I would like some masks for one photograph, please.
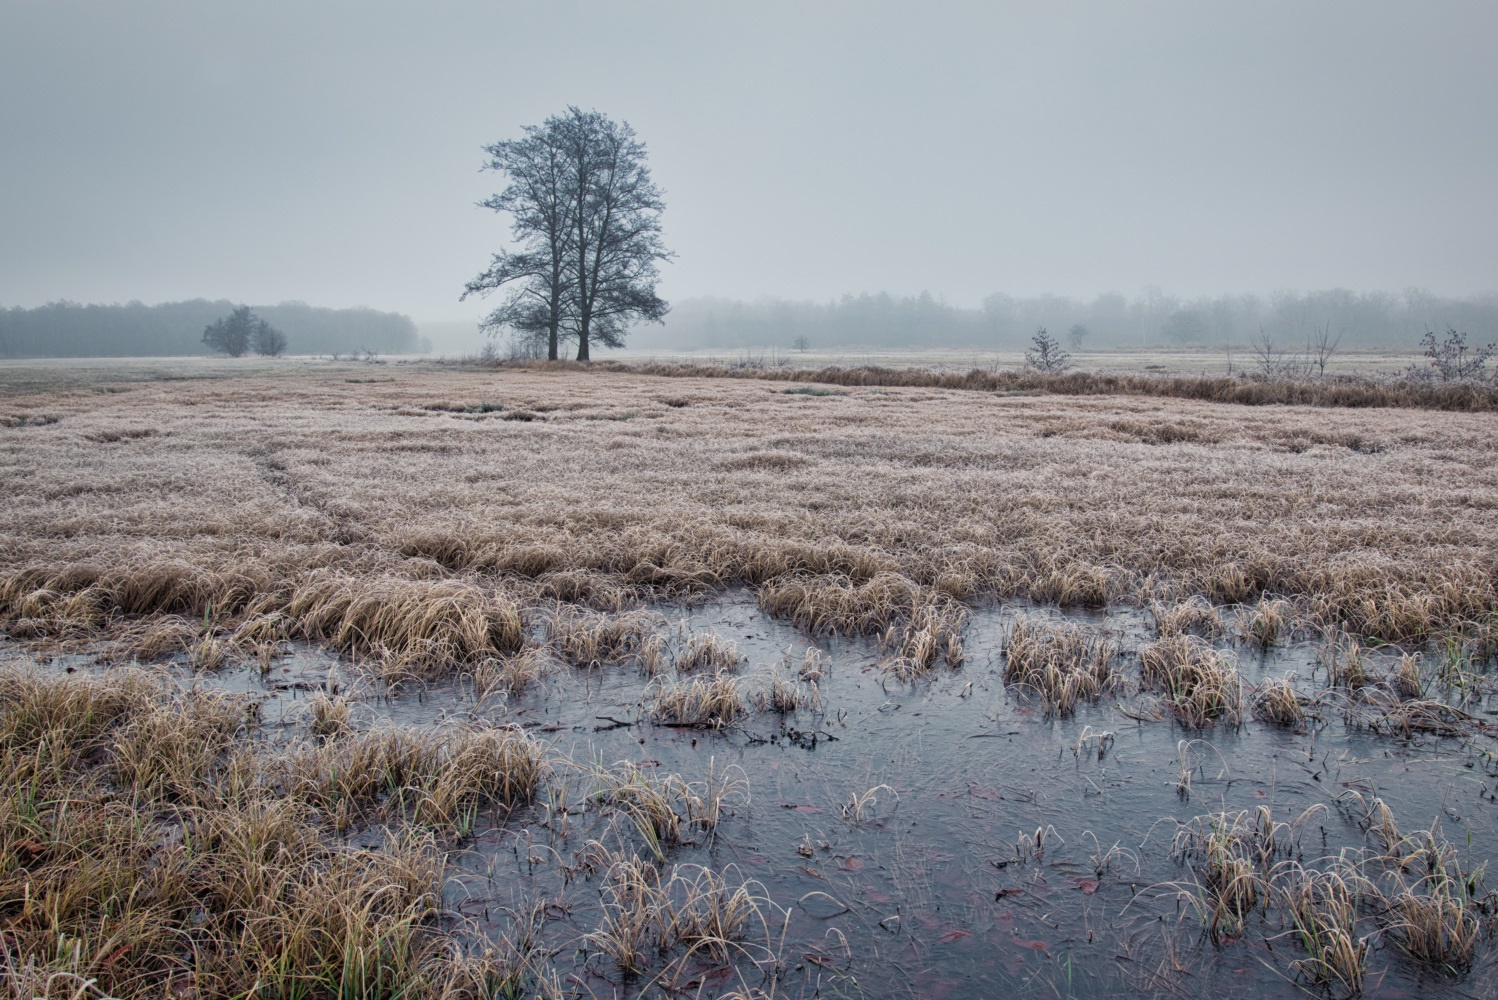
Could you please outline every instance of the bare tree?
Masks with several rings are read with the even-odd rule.
[[[1479,381],[1484,377],[1486,364],[1498,351],[1498,344],[1491,343],[1485,346],[1469,348],[1466,342],[1466,334],[1449,327],[1445,340],[1438,344],[1435,332],[1428,329],[1421,342],[1427,363],[1423,369],[1412,367],[1407,371],[1411,375],[1425,377],[1436,376],[1443,382]]]
[[[1259,374],[1267,378],[1295,378],[1304,376],[1312,363],[1302,356],[1291,354],[1277,346],[1272,336],[1264,331],[1261,326],[1259,336],[1250,344],[1255,360],[1255,366]]]
[[[1331,321],[1327,320],[1322,326],[1313,328],[1314,332],[1307,346],[1307,368],[1314,368],[1318,376],[1324,379],[1329,361],[1337,353],[1345,331],[1339,330],[1334,337],[1331,333]]]
[[[510,287],[508,298],[482,324],[491,335],[505,328],[522,335],[546,335],[549,358],[557,359],[561,338],[576,338],[578,360],[588,360],[593,341],[620,347],[631,322],[661,320],[669,307],[655,292],[659,263],[672,258],[662,243],[659,216],[665,205],[645,163],[645,148],[627,123],[617,123],[601,113],[570,107],[565,114],[549,117],[542,126],[528,127],[523,138],[486,147],[491,157],[486,167],[508,174],[511,184],[481,205],[512,214],[512,234],[520,248],[495,254],[489,269],[467,284],[463,297]]]
[[[489,268],[467,284],[460,300],[472,294],[483,295],[508,285],[513,287],[506,301],[481,322],[481,329],[492,335],[506,329],[528,336],[545,333],[548,358],[556,361],[573,290],[571,270],[574,218],[579,210],[565,149],[560,146],[559,119],[552,118],[542,126],[527,126],[521,139],[500,142],[485,148],[490,157],[484,168],[507,174],[511,181],[504,190],[479,203],[483,207],[512,214],[512,235],[521,248],[494,254]]]
[[[1071,367],[1071,356],[1061,348],[1060,344],[1049,335],[1045,327],[1040,327],[1032,339],[1032,347],[1024,352],[1025,367],[1048,373],[1057,373],[1065,371]]]
[[[624,331],[633,320],[661,321],[669,306],[654,293],[659,263],[672,258],[662,243],[659,216],[665,205],[645,163],[646,150],[628,123],[616,123],[597,111],[585,113],[574,107],[556,121],[562,147],[565,151],[578,210],[573,215],[572,299],[579,360],[589,360],[590,341],[595,338],[611,346],[621,345]]]

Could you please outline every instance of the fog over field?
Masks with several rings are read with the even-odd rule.
[[[0,1],[0,232],[0,306],[193,300],[359,306],[406,314],[456,348],[482,342],[456,333],[488,311],[482,300],[457,301],[463,285],[507,239],[506,221],[474,205],[498,188],[480,149],[570,104],[599,109],[636,127],[665,196],[665,241],[678,257],[662,270],[661,296],[683,308],[655,332],[674,344],[743,342],[733,313],[706,300],[733,300],[763,325],[769,300],[826,307],[848,296],[930,297],[977,316],[991,296],[1068,296],[1087,306],[1053,322],[1068,325],[1110,293],[1134,303],[1257,295],[1266,308],[1281,291],[1387,293],[1403,308],[1407,289],[1460,300],[1494,293],[1498,130],[1480,95],[1498,93],[1498,70],[1488,52],[1498,13],[1490,3],[1073,4],[1050,9],[1023,4],[759,4],[743,8],[664,3],[533,5],[479,3],[327,5],[38,2]],[[1463,314],[1418,309],[1408,324],[1440,326]],[[950,335],[939,323],[909,327],[913,341]]]
[[[1498,65],[1498,4],[1361,0],[798,3],[0,0],[0,1000],[1088,1000],[1498,997]]]

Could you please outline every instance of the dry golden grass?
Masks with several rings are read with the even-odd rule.
[[[1312,860],[1305,857],[1307,834],[1325,822],[1326,807],[1317,803],[1290,821],[1278,821],[1269,807],[1199,816],[1179,826],[1171,852],[1191,865],[1193,880],[1164,886],[1197,912],[1214,943],[1246,936],[1252,918],[1269,925],[1277,918],[1284,932],[1267,939],[1292,938],[1306,954],[1289,968],[1319,994],[1346,998],[1362,994],[1371,944],[1381,936],[1393,941],[1408,959],[1457,977],[1467,973],[1488,930],[1491,897],[1481,892],[1486,863],[1463,869],[1463,848],[1442,838],[1438,824],[1409,835],[1402,834],[1389,806],[1378,797],[1350,789],[1337,800],[1349,819],[1364,829],[1370,843]]]
[[[1391,902],[1388,927],[1393,938],[1411,958],[1458,975],[1470,967],[1483,933],[1483,922],[1478,908],[1460,880],[1440,873],[1402,890]]]
[[[1181,724],[1189,728],[1201,728],[1219,721],[1231,725],[1238,725],[1243,719],[1244,704],[1243,681],[1237,670],[1223,654],[1195,635],[1177,635],[1154,642],[1140,651],[1143,687],[1161,690],[1163,704]]]
[[[1285,404],[1351,408],[1400,407],[1485,412],[1498,411],[1498,388],[1472,383],[1447,384],[1397,377],[1403,367],[1392,368],[1385,376],[1343,375],[1320,379],[1296,379],[1222,376],[1214,374],[1154,374],[1132,369],[1125,355],[1112,352],[1093,356],[1099,361],[1124,360],[1121,370],[1076,370],[1051,374],[1021,367],[1016,370],[983,369],[949,370],[948,363],[932,367],[891,367],[869,364],[857,366],[837,365],[727,366],[690,360],[673,363],[594,362],[590,365],[535,361],[459,362],[513,370],[602,370],[620,374],[653,375],[680,378],[750,379],[802,384],[778,391],[794,394],[830,395],[838,392],[826,386],[939,388],[971,391],[1071,395],[1125,395],[1205,400],[1254,406]],[[1155,360],[1187,360],[1179,351],[1148,355]],[[969,359],[960,353],[945,356],[959,365]]]
[[[1399,663],[1392,672],[1389,680],[1390,688],[1402,699],[1416,699],[1421,697],[1427,688],[1421,670],[1420,657],[1412,654],[1404,654]]]
[[[757,711],[768,711],[783,715],[793,714],[802,708],[816,715],[824,711],[826,705],[816,679],[798,681],[791,679],[775,668],[764,678],[763,687],[755,692],[752,699]]]
[[[476,699],[480,701],[499,691],[512,695],[520,695],[531,685],[543,677],[555,664],[548,650],[537,647],[503,658],[486,658],[476,665],[472,673],[472,682]]]
[[[542,746],[517,728],[469,729],[441,736],[426,732],[391,728],[362,733],[347,732],[335,738],[291,747],[267,767],[272,781],[286,795],[307,802],[339,830],[361,822],[407,818],[417,822],[464,829],[482,803],[510,808],[532,801],[545,769]]]
[[[468,582],[453,580],[417,581],[394,578],[359,579],[322,574],[298,586],[287,605],[287,613],[298,622],[302,634],[330,641],[336,647],[350,652],[372,654],[414,664],[442,666],[518,651],[524,642],[519,608],[505,596]]]
[[[54,675],[30,663],[0,667],[0,765],[10,779],[0,791],[0,912],[6,919],[0,983],[18,997],[117,998],[278,996],[322,1000],[356,997],[424,997],[471,1000],[534,990],[561,996],[557,970],[536,938],[545,915],[517,911],[512,930],[478,951],[441,907],[447,860],[473,828],[474,813],[488,805],[507,810],[530,801],[551,766],[538,743],[515,728],[351,731],[340,699],[319,698],[309,713],[326,723],[321,739],[284,746],[256,737],[254,717],[241,698],[177,687],[160,675],[126,666],[101,674]],[[724,871],[683,864],[662,869],[591,844],[593,870],[604,872],[600,922],[581,942],[631,968],[653,966],[664,982],[709,963],[774,961],[770,918],[783,919],[759,885]],[[702,782],[643,770],[632,764],[597,769],[599,803],[629,819],[664,864],[663,845],[682,841],[692,830],[710,838],[726,808],[749,799],[743,769],[710,759]]]
[[[641,611],[613,615],[590,612],[560,604],[547,622],[548,638],[564,659],[579,667],[599,667],[635,659],[649,672],[653,673],[659,668],[664,648],[657,634],[664,624],[660,616]]]
[[[351,708],[347,699],[341,696],[330,696],[325,692],[317,692],[309,703],[309,708],[312,719],[310,729],[313,735],[328,738],[342,735],[350,731]]]
[[[1267,649],[1278,641],[1280,637],[1294,628],[1293,608],[1290,602],[1281,599],[1261,598],[1258,603],[1250,608],[1240,609],[1236,616],[1237,636],[1241,641],[1254,644],[1263,649]]]
[[[734,654],[671,640],[660,617],[618,612],[646,599],[749,585],[765,609],[813,632],[876,636],[901,678],[960,662],[968,602],[1015,597],[1082,605],[1159,602],[1160,641],[1143,650],[1143,679],[1186,726],[1238,721],[1247,709],[1238,672],[1199,637],[1223,627],[1224,604],[1239,606],[1238,637],[1265,647],[1293,628],[1351,635],[1327,664],[1340,686],[1383,690],[1353,669],[1353,641],[1448,636],[1468,673],[1498,652],[1498,421],[1491,412],[1238,406],[1239,388],[1206,385],[1156,397],[1073,379],[1025,384],[1072,395],[1006,395],[975,383],[848,374],[835,394],[785,393],[770,382],[636,371],[391,369],[389,381],[354,384],[334,375],[160,383],[6,396],[1,441],[7,502],[0,510],[0,628],[17,639],[63,645],[105,639],[118,659],[185,658],[202,669],[310,639],[370,662],[386,677],[464,675],[482,693],[523,690],[555,655],[578,665],[693,663],[715,672]],[[520,807],[538,792],[548,765],[540,746],[514,729],[356,732],[345,700],[325,696],[310,708],[317,737],[276,751],[255,743],[243,705],[174,689],[130,667],[102,679],[55,679],[33,671],[0,671],[0,885],[11,971],[50,995],[89,980],[117,995],[454,995],[514,979],[511,958],[456,960],[436,923],[444,846],[471,829],[478,810]],[[1310,982],[1355,991],[1364,953],[1335,888],[1275,879],[1282,833],[1247,814],[1204,825],[1197,863],[1217,935],[1276,905],[1295,915]],[[617,856],[601,928],[585,943],[632,970],[703,953],[721,960],[765,908],[746,885]],[[710,829],[736,780],[711,773],[705,784],[620,772],[602,795],[651,848]],[[1459,968],[1477,915],[1465,882],[1396,884],[1386,896],[1389,936],[1419,960]],[[644,708],[660,723],[724,726],[746,710],[746,684],[726,674],[680,677],[653,680]],[[1471,717],[1414,689],[1455,675],[1402,669],[1368,723],[1404,734],[1460,731]],[[796,682],[778,672],[752,700],[767,712],[812,707],[825,664],[809,653]],[[1438,843],[1404,836],[1371,805],[1368,822],[1391,858],[1453,874]],[[1089,683],[1053,700],[1058,712],[1114,678],[1096,648],[1055,668]],[[375,852],[345,849],[335,834],[387,823],[400,830]],[[1266,684],[1254,713],[1294,724],[1284,691]],[[843,807],[857,824],[881,785]],[[1335,386],[1279,402],[1335,402]],[[1045,829],[1024,838],[1026,857],[1045,851]],[[118,425],[156,433],[109,437]],[[1383,400],[1364,386],[1346,399]]]
[[[1249,699],[1249,709],[1252,716],[1257,720],[1283,726],[1299,728],[1304,725],[1306,718],[1305,705],[1295,686],[1293,677],[1281,677],[1264,681],[1255,689]]]
[[[674,666],[679,671],[706,670],[715,673],[735,670],[748,659],[740,653],[735,644],[711,633],[682,635],[675,651]]]
[[[687,727],[718,728],[733,722],[744,712],[744,700],[739,681],[727,673],[720,673],[710,678],[696,675],[685,680],[656,679],[645,691],[645,701],[651,718],[660,723]]]
[[[608,957],[619,969],[636,974],[646,973],[658,958],[672,956],[657,978],[668,980],[694,956],[725,963],[733,952],[746,951],[743,940],[755,927],[768,938],[768,910],[772,907],[758,883],[734,880],[697,865],[676,865],[664,871],[643,859],[612,853],[596,843],[592,847],[605,877],[601,891],[604,917],[598,929],[584,937],[585,946]]]
[[[789,395],[760,380],[660,378],[637,372],[391,368],[389,382],[353,385],[338,377],[143,383],[109,395],[80,390],[6,398],[7,412],[48,412],[57,422],[0,427],[10,501],[0,513],[0,614],[12,635],[64,638],[97,634],[131,615],[175,614],[222,631],[263,615],[286,615],[286,629],[359,652],[412,660],[414,670],[518,649],[518,606],[558,599],[609,608],[642,593],[683,593],[736,582],[770,586],[766,605],[813,628],[886,631],[872,623],[917,595],[1015,596],[1088,604],[1133,596],[1251,603],[1266,592],[1300,600],[1309,622],[1386,640],[1453,630],[1489,634],[1498,604],[1498,515],[1482,499],[1498,491],[1498,418],[1489,413],[1244,407],[1228,403],[1126,396],[1011,396],[931,386],[852,386],[835,397]],[[156,428],[156,435],[101,446],[96,432],[125,423]],[[528,423],[466,409],[484,399],[539,415]],[[1192,429],[1169,444],[1151,429],[1167,423]],[[799,461],[746,464],[735,459],[773,453]],[[799,600],[786,579],[835,601]],[[657,401],[687,394],[688,408]]]
[[[1346,878],[1338,871],[1318,871],[1290,863],[1274,875],[1275,886],[1280,904],[1290,916],[1294,933],[1308,957],[1293,962],[1291,967],[1313,985],[1336,996],[1350,997],[1362,993],[1370,939],[1357,936],[1357,895],[1348,882],[1356,885],[1359,880]]]
[[[1080,701],[1095,701],[1122,681],[1114,669],[1119,650],[1116,644],[1095,636],[1082,626],[1033,616],[1020,616],[1006,631],[1004,639],[1005,682],[1035,693],[1041,698],[1046,714],[1064,718],[1073,715]]]
[[[357,737],[333,738],[321,754],[283,756],[251,739],[252,718],[240,698],[175,687],[158,677],[127,667],[102,676],[56,676],[16,664],[0,670],[0,763],[9,779],[0,798],[0,911],[5,912],[5,980],[42,996],[86,997],[235,996],[472,996],[475,966],[454,960],[436,924],[444,860],[433,834],[414,827],[385,835],[375,851],[340,845],[319,812],[330,788],[361,781],[372,802],[388,789],[393,798],[417,791],[418,818],[450,830],[478,800],[517,802],[533,790],[540,753],[526,737],[507,731],[464,733],[435,744],[427,737],[379,736],[380,766],[406,766],[399,783],[357,769],[336,780],[324,762],[358,763]],[[287,774],[302,774],[306,787],[288,788]]]
[[[1157,635],[1163,639],[1188,634],[1195,634],[1210,639],[1220,636],[1224,630],[1224,625],[1216,610],[1204,597],[1198,596],[1168,607],[1157,601],[1151,602],[1150,610]]]

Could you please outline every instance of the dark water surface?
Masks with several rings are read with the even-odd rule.
[[[810,645],[828,656],[823,714],[756,712],[729,730],[705,731],[651,725],[640,702],[649,679],[630,664],[585,670],[560,664],[518,696],[474,703],[468,684],[454,682],[391,694],[358,679],[355,669],[304,648],[279,664],[266,681],[244,670],[219,675],[218,683],[263,695],[266,729],[295,735],[305,723],[306,688],[333,682],[356,695],[355,724],[454,725],[480,720],[522,725],[578,766],[560,766],[542,803],[514,815],[485,817],[457,860],[447,903],[472,934],[516,935],[518,914],[533,910],[560,987],[584,995],[717,995],[754,986],[773,996],[927,997],[1286,996],[1317,992],[1291,966],[1306,955],[1277,912],[1252,915],[1240,936],[1213,943],[1179,886],[1194,883],[1191,866],[1170,851],[1179,825],[1205,813],[1268,807],[1276,820],[1301,823],[1304,862],[1369,845],[1349,793],[1383,797],[1406,831],[1438,827],[1471,870],[1498,855],[1498,789],[1488,736],[1406,739],[1370,733],[1349,724],[1333,705],[1302,732],[1254,722],[1187,732],[1172,722],[1130,718],[1153,703],[1150,694],[1117,693],[1065,720],[1044,719],[1037,700],[1002,684],[1001,634],[1016,608],[975,610],[965,634],[966,662],[907,685],[883,674],[873,640],[816,640],[759,611],[750,595],[739,593],[692,608],[659,608],[672,625],[729,639],[749,658],[738,674],[752,691],[772,665],[789,660],[791,674]],[[660,962],[652,974],[625,976],[582,938],[600,925],[602,876],[579,865],[590,839],[627,854],[649,852],[628,818],[588,802],[597,784],[586,766],[626,761],[651,774],[677,773],[688,782],[741,779],[748,792],[728,795],[719,827],[664,850],[666,865],[703,865],[752,885],[763,913],[735,961]],[[1422,969],[1367,917],[1357,927],[1371,937],[1365,990],[1376,996],[1473,997],[1498,995],[1493,946],[1485,936],[1473,969],[1460,976]],[[1306,693],[1325,691],[1318,638],[1262,652],[1223,640],[1249,684],[1295,671]],[[1124,646],[1123,671],[1138,682],[1137,649],[1151,638],[1144,615],[1127,610],[1073,617],[1110,634]],[[1375,671],[1386,671],[1399,657],[1397,650],[1370,654]],[[1466,708],[1480,718],[1493,707],[1487,694]]]

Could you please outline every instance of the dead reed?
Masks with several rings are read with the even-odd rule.
[[[1236,726],[1242,723],[1244,704],[1243,684],[1241,677],[1225,656],[1197,636],[1179,635],[1158,640],[1140,651],[1143,686],[1163,691],[1162,701],[1177,721],[1188,728],[1199,729],[1217,722]]]
[[[329,640],[339,649],[396,660],[423,669],[445,668],[491,656],[520,651],[523,641],[520,609],[504,595],[460,580],[414,581],[389,578],[368,581],[329,575],[311,579],[295,590],[286,609],[306,635]]]
[[[625,857],[596,844],[590,845],[604,869],[600,893],[604,913],[596,930],[583,937],[587,946],[623,971],[635,974],[647,973],[659,958],[668,959],[656,978],[668,984],[695,959],[722,964],[734,953],[745,950],[745,939],[756,926],[766,942],[751,956],[757,959],[768,952],[770,903],[758,883],[733,879],[733,872],[718,873],[697,865],[674,865],[666,872],[637,857]]]
[[[1404,699],[1419,699],[1425,694],[1427,687],[1421,671],[1420,657],[1413,654],[1403,654],[1399,663],[1391,674],[1389,684],[1395,694]]]
[[[801,709],[817,714],[824,712],[825,704],[819,685],[816,680],[797,681],[787,677],[777,669],[770,672],[763,682],[763,686],[754,692],[752,699],[755,709],[762,712],[767,711],[782,715],[792,714]]]
[[[961,633],[968,616],[967,608],[942,591],[922,586],[896,573],[877,572],[861,583],[849,576],[779,577],[761,584],[758,593],[759,607],[774,615],[788,618],[811,634],[877,635],[887,656],[881,667],[903,681],[925,676],[940,659],[950,666],[958,666],[964,658]]]
[[[676,669],[683,672],[701,670],[719,673],[735,670],[748,659],[738,651],[736,645],[712,633],[681,635],[674,651],[673,662]]]
[[[310,728],[313,735],[325,738],[336,737],[350,732],[351,709],[348,700],[341,696],[330,696],[325,692],[317,692],[309,703],[311,718]]]
[[[1328,686],[1357,691],[1374,680],[1366,661],[1365,652],[1361,644],[1351,636],[1343,635],[1330,639],[1318,654],[1318,660],[1326,670]]]
[[[1292,963],[1292,969],[1314,986],[1344,997],[1356,996],[1363,991],[1369,937],[1357,935],[1358,902],[1357,894],[1340,872],[1306,869],[1297,864],[1289,864],[1275,875],[1275,889],[1281,906],[1290,917],[1294,935],[1308,956]]]
[[[1160,638],[1169,638],[1189,634],[1194,634],[1210,639],[1220,636],[1224,631],[1224,625],[1216,610],[1204,597],[1196,596],[1184,602],[1167,607],[1158,601],[1151,601],[1150,610],[1156,632]]]
[[[534,647],[512,655],[499,658],[485,658],[474,667],[471,675],[475,699],[481,701],[500,691],[509,695],[518,696],[547,673],[555,664],[548,649]]]
[[[803,368],[730,367],[684,363],[631,365],[619,362],[593,363],[593,367],[614,372],[673,378],[760,380],[855,387],[913,387],[982,392],[1031,393],[1086,396],[1127,395],[1203,400],[1242,405],[1298,405],[1362,409],[1395,407],[1477,412],[1498,411],[1498,389],[1472,384],[1441,384],[1405,379],[1344,378],[1320,380],[1237,378],[1205,375],[1185,376],[1084,372],[991,371],[975,368],[963,374],[919,368],[898,369],[874,366]],[[526,368],[534,363],[505,361],[499,365]]]
[[[651,719],[659,723],[686,727],[717,728],[730,724],[744,712],[744,701],[739,682],[728,673],[720,673],[710,678],[696,676],[683,680],[656,679],[646,690],[644,701]]]
[[[1080,625],[1022,614],[1005,631],[1003,646],[1005,683],[1033,692],[1041,698],[1046,716],[1070,717],[1082,701],[1094,702],[1123,682],[1115,669],[1118,652],[1116,644],[1100,638]]]
[[[6,982],[43,996],[145,998],[165,995],[322,997],[420,995],[464,996],[475,967],[455,961],[437,922],[444,862],[433,837],[417,828],[379,834],[369,850],[344,846],[332,838],[308,797],[278,793],[287,762],[249,739],[254,719],[239,698],[180,688],[138,670],[120,669],[102,676],[45,674],[35,667],[0,668],[0,764],[10,779],[0,799],[0,912],[5,913]],[[434,814],[460,811],[471,797],[519,798],[525,761],[536,762],[517,734],[489,732],[454,738],[438,749],[436,766],[423,774],[421,806]],[[387,739],[386,761],[420,759],[424,744]],[[312,784],[319,793],[339,783],[328,768]],[[334,748],[354,737],[336,737],[325,745]],[[380,784],[369,773],[353,780]]]
[[[642,611],[611,615],[584,611],[559,605],[547,623],[548,637],[563,658],[576,666],[599,667],[634,660],[650,673],[655,673],[662,659],[663,647],[657,635],[664,623],[659,616]]]
[[[393,728],[356,733],[292,747],[268,764],[273,779],[285,794],[308,803],[339,830],[380,819],[409,818],[415,822],[466,831],[476,810],[487,803],[508,809],[531,802],[546,770],[542,746],[520,729],[504,727],[465,729],[444,736]]]
[[[1267,649],[1278,641],[1281,636],[1291,631],[1293,627],[1293,607],[1291,602],[1281,599],[1273,599],[1265,597],[1251,608],[1239,609],[1236,615],[1236,632],[1240,641],[1252,644],[1262,649]]]
[[[1293,675],[1265,681],[1255,688],[1249,700],[1249,711],[1253,718],[1260,721],[1298,729],[1304,726],[1307,715],[1304,702],[1296,689]]]

